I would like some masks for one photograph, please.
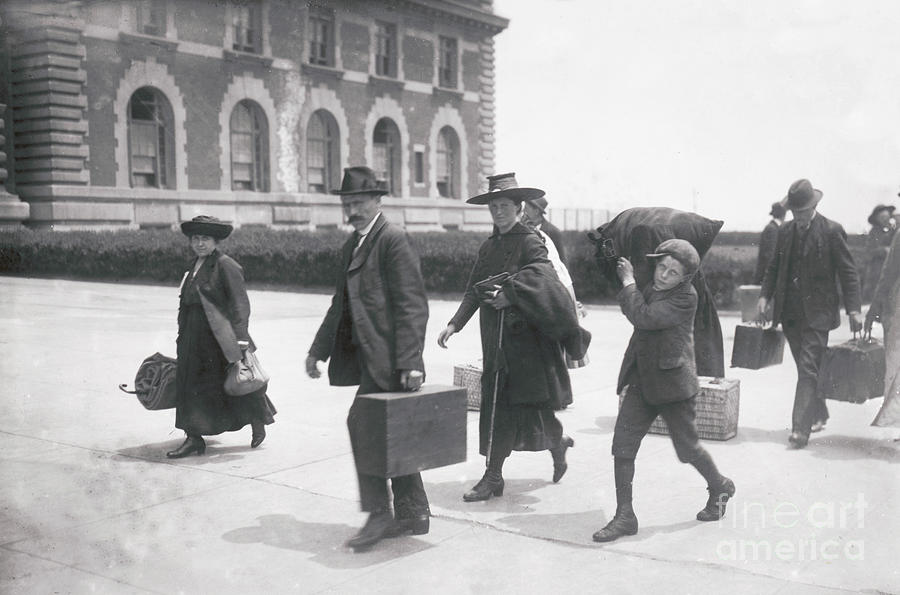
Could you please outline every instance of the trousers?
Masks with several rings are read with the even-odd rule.
[[[817,421],[827,421],[829,414],[825,401],[818,396],[817,389],[819,366],[827,346],[829,331],[818,330],[810,327],[801,319],[787,319],[782,322],[783,331],[796,364],[798,376],[792,412],[792,431],[808,436],[812,424]]]

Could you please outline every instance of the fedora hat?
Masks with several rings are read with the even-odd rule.
[[[182,222],[180,226],[183,233],[189,237],[196,235],[205,235],[213,238],[217,240],[225,239],[233,231],[233,227],[230,223],[224,222],[215,217],[204,215],[194,217],[191,221]]]
[[[528,201],[543,197],[544,191],[539,189],[526,187],[519,187],[515,178],[515,173],[505,173],[487,177],[489,184],[489,189],[487,193],[481,194],[471,198],[465,202],[472,204],[487,205],[492,199],[504,197],[509,198],[516,202]]]
[[[542,214],[546,214],[546,210],[548,206],[548,202],[545,196],[540,196],[540,197],[528,200],[526,201],[539,210]]]
[[[876,216],[882,211],[888,211],[891,216],[896,208],[892,205],[887,205],[879,204],[874,208],[872,212],[867,219],[870,225],[877,225]]]
[[[344,168],[344,174],[340,190],[332,190],[331,193],[337,195],[346,195],[367,194],[384,195],[389,193],[387,188],[385,182],[376,180],[375,172],[370,168],[363,166]]]
[[[790,187],[787,196],[785,197],[786,203],[786,207],[791,210],[805,210],[813,207],[821,200],[823,193],[819,190],[813,188],[811,182],[806,179],[801,179],[794,182]]]
[[[691,276],[700,268],[700,258],[698,252],[690,242],[680,239],[668,239],[659,244],[654,252],[646,255],[649,258],[656,258],[666,256],[670,256],[682,264],[685,270],[685,276]]]
[[[780,219],[784,219],[786,214],[786,210],[784,206],[780,201],[772,203],[771,208],[769,215],[775,218]]]

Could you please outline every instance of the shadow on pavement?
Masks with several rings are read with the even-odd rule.
[[[569,513],[517,515],[502,517],[496,520],[496,524],[516,530],[522,534],[532,537],[556,540],[578,546],[584,546],[592,543],[592,534],[609,522],[603,509]]]
[[[206,452],[202,455],[193,454],[181,459],[170,459],[166,457],[166,452],[176,449],[184,441],[180,437],[178,440],[155,443],[150,443],[118,450],[117,454],[125,461],[133,461],[140,460],[144,461],[173,462],[181,461],[192,465],[202,465],[240,460],[245,458],[234,453],[242,453],[254,450],[249,445],[239,446],[217,447],[218,441],[206,439]]]
[[[816,457],[833,460],[874,459],[881,460],[891,463],[900,463],[900,443],[861,437],[842,435],[828,435],[827,431],[813,436],[807,447]]]
[[[259,525],[237,528],[223,534],[222,538],[226,541],[238,544],[254,544],[259,543],[278,548],[311,553],[309,560],[327,567],[342,569],[362,568],[379,564],[421,552],[434,546],[412,536],[383,540],[370,549],[356,553],[343,544],[356,533],[358,528],[343,524],[321,523],[300,521],[291,515],[283,514],[275,514],[258,517]]]
[[[503,496],[493,497],[488,500],[479,502],[465,502],[462,498],[463,494],[468,491],[476,484],[478,480],[471,480],[460,482],[425,483],[426,492],[431,503],[442,508],[464,512],[522,513],[529,511],[524,509],[540,502],[540,499],[526,493],[550,485],[550,481],[535,479],[511,479],[505,478],[505,487]]]

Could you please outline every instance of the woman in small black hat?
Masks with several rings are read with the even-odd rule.
[[[489,177],[489,192],[469,199],[467,203],[487,205],[494,223],[493,233],[480,247],[461,305],[437,341],[444,349],[448,339],[463,328],[475,313],[479,311],[484,367],[481,384],[480,431],[480,453],[486,457],[486,471],[482,479],[462,498],[469,503],[502,495],[504,488],[502,469],[505,459],[514,451],[550,451],[553,463],[552,482],[558,482],[567,471],[566,450],[575,445],[554,413],[572,402],[572,390],[564,355],[564,346],[575,359],[583,358],[589,337],[580,331],[571,298],[554,271],[543,241],[520,221],[523,201],[540,197],[545,193],[539,189],[519,187],[512,173]],[[509,274],[503,280],[495,276]],[[484,284],[478,282],[494,279]]]
[[[202,436],[238,430],[249,424],[252,428],[251,447],[257,448],[266,436],[265,426],[274,422],[275,408],[266,395],[266,387],[249,394],[237,397],[227,396],[223,389],[229,362],[240,359],[242,349],[256,350],[247,330],[250,307],[241,266],[218,249],[219,242],[227,237],[233,229],[231,225],[209,216],[200,216],[181,224],[182,232],[190,238],[190,246],[196,258],[182,280],[178,320],[176,388],[177,394],[175,426],[186,432],[187,438],[180,447],[167,453],[168,458],[179,458],[194,454],[203,455],[206,445]],[[222,333],[213,328],[221,317],[215,311],[223,313],[237,341],[222,341]]]
[[[890,248],[896,229],[892,219],[895,206],[879,204],[873,210],[868,218],[868,222],[872,226],[869,232],[866,245],[866,267],[862,282],[862,294],[864,302],[871,302],[884,263]]]

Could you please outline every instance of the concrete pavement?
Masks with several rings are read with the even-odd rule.
[[[693,519],[707,497],[701,477],[690,467],[678,463],[668,437],[647,436],[638,459],[634,490],[640,533],[606,545],[592,544],[590,535],[608,521],[615,508],[610,445],[616,412],[615,377],[631,328],[615,307],[590,307],[585,326],[594,333],[590,365],[572,373],[576,404],[559,415],[577,447],[569,451],[569,472],[559,484],[552,484],[550,453],[514,453],[505,466],[505,496],[481,503],[463,503],[460,496],[481,476],[484,461],[477,453],[477,414],[469,413],[468,462],[423,473],[434,516],[429,535],[384,541],[369,552],[356,554],[342,546],[363,522],[344,419],[354,391],[306,378],[301,362],[331,297],[324,295],[251,290],[251,330],[272,380],[269,393],[279,412],[262,447],[249,449],[250,429],[209,438],[206,456],[170,461],[163,454],[184,437],[173,429],[174,411],[148,412],[115,385],[132,381],[140,360],[155,351],[174,356],[177,288],[0,277],[0,593],[537,593],[560,592],[619,593],[767,593],[900,592],[898,565],[899,430],[869,427],[881,399],[858,405],[829,402],[833,418],[802,452],[786,450],[795,371],[788,352],[782,365],[759,371],[729,370],[727,376],[742,380],[738,437],[726,442],[705,442],[723,473],[734,479],[738,490],[723,522],[703,524]],[[429,383],[451,383],[453,364],[475,361],[481,352],[476,320],[452,339],[446,352],[435,345],[436,336],[456,308],[454,302],[432,301],[425,357]],[[726,352],[730,354],[736,317],[725,314]],[[836,343],[848,337],[846,325],[831,337]]]

